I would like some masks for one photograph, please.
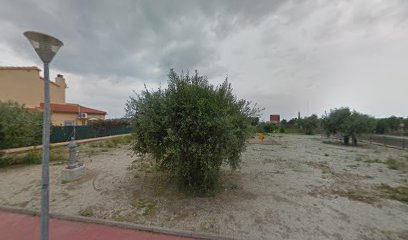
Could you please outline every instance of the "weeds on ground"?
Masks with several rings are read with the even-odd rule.
[[[149,216],[150,215],[155,211],[156,205],[156,204],[151,201],[144,199],[139,199],[132,202],[131,205],[141,212],[141,215],[145,216]]]
[[[89,145],[90,148],[95,148],[99,147],[99,144],[95,142],[91,143]]]
[[[333,173],[329,166],[328,167],[328,162],[326,161],[322,161],[318,162],[306,162],[308,165],[314,167],[312,168],[320,169],[323,175],[324,174],[329,174]]]
[[[0,168],[7,167],[13,165],[22,165],[41,164],[42,158],[42,149],[36,149],[25,152],[7,154],[1,153],[0,156]],[[122,145],[129,144],[131,140],[130,136],[124,136],[122,137],[118,137],[103,141],[79,144],[78,148],[82,154],[83,153],[89,157],[94,154],[98,152],[108,152],[110,148],[114,148]],[[50,162],[56,162],[55,165],[64,163],[68,161],[69,152],[66,146],[61,146],[57,147],[51,147],[50,152]]]
[[[85,217],[93,217],[94,215],[93,209],[89,207],[86,208],[79,211],[79,215]]]
[[[124,136],[122,137],[117,137],[106,140],[101,140],[96,142],[86,143],[85,143],[82,145],[86,147],[89,146],[89,148],[113,148],[117,147],[121,145],[125,145],[130,143],[131,141],[131,140],[130,136]]]
[[[373,159],[367,159],[363,161],[366,163],[383,163],[383,161],[379,160],[381,159],[375,158]]]
[[[336,192],[339,196],[346,197],[351,200],[356,201],[358,201],[371,204],[377,201],[377,198],[368,192],[361,189],[354,189],[356,190],[351,190],[341,191],[339,190]]]
[[[360,161],[366,163],[383,163],[383,161],[379,160],[381,159],[375,158],[373,159],[369,158],[365,158],[362,156],[357,156],[355,159],[355,161]]]
[[[334,145],[332,144],[337,145],[338,145],[338,142],[336,142],[329,140],[324,140],[321,142],[325,144],[329,144]]]
[[[402,186],[392,187],[386,184],[381,184],[377,189],[381,191],[385,196],[387,198],[395,200],[406,203],[408,203],[408,187]]]
[[[127,168],[129,170],[135,170],[141,172],[151,173],[156,171],[157,169],[155,165],[155,163],[152,159],[148,159],[150,158],[146,156],[139,159],[137,159],[132,162]]]
[[[0,158],[0,168],[9,166],[14,165],[24,165],[41,164],[42,158],[42,150],[30,150],[30,151],[19,153],[3,154]],[[50,162],[59,162],[57,163],[69,161],[68,160],[68,151],[65,151],[65,149],[61,147],[57,147],[55,148],[51,148],[50,151],[50,159],[49,157]]]
[[[393,158],[390,157],[383,163],[387,165],[389,169],[398,170],[404,170],[404,171],[408,170],[408,164],[406,160]]]

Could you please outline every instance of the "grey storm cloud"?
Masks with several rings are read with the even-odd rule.
[[[84,74],[96,73],[145,78],[163,76],[171,68],[190,70],[204,66],[208,67],[216,62],[218,57],[214,43],[239,27],[256,23],[276,9],[280,4],[261,1],[132,1],[19,1],[8,1],[5,7],[0,9],[2,21],[9,22],[14,29],[16,34],[8,39],[8,44],[17,51],[21,45],[21,37],[18,33],[26,29],[35,29],[47,31],[63,39],[66,45],[64,49],[64,56],[56,64],[60,69]]]
[[[111,117],[123,117],[123,106],[132,91],[142,89],[144,83],[153,88],[165,83],[168,69],[191,71],[197,69],[214,83],[221,82],[227,74],[237,94],[254,102],[264,108],[264,120],[271,113],[280,113],[286,118],[295,117],[300,110],[303,114],[320,113],[335,107],[348,106],[375,116],[406,115],[408,70],[405,65],[408,60],[408,22],[408,0],[349,0],[345,1],[315,0],[298,1],[270,0],[223,0],[219,1],[161,0],[150,1],[132,0],[113,1],[101,0],[78,1],[58,0],[53,1],[41,0],[4,0],[0,9],[0,64],[33,63],[33,53],[21,33],[26,30],[34,30],[48,33],[62,39],[65,45],[53,62],[53,68],[69,77],[68,100],[107,110]]]

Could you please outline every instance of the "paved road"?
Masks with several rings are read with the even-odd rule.
[[[101,225],[95,224],[68,221],[56,219],[50,219],[50,240],[114,240],[118,239],[123,240],[185,240],[193,240],[190,238],[186,238],[152,233],[134,230],[125,229]],[[26,240],[39,239],[39,216],[34,216],[0,211],[0,240]]]

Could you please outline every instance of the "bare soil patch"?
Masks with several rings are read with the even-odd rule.
[[[225,181],[222,192],[216,196],[204,198],[193,197],[178,191],[173,180],[157,171],[149,158],[142,159],[133,156],[126,146],[111,148],[88,150],[79,154],[87,169],[86,175],[79,181],[67,183],[61,183],[61,172],[66,164],[56,164],[51,166],[51,181],[50,208],[52,212],[125,221],[193,231],[217,233],[244,239],[408,239],[408,205],[406,201],[408,185],[408,176],[405,166],[408,153],[400,150],[365,144],[361,147],[347,147],[340,145],[322,143],[327,140],[319,136],[309,136],[286,134],[268,136],[261,142],[257,137],[250,140],[246,150],[242,155],[242,168],[234,173],[227,169],[222,170]],[[40,165],[27,165],[0,169],[0,204],[38,210],[40,198]]]

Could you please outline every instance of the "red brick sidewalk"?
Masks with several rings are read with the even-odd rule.
[[[192,240],[191,238],[187,238],[140,231],[120,228],[89,223],[77,222],[55,219],[50,219],[50,240],[117,240],[165,240]],[[0,211],[0,240],[26,240],[39,239],[39,216],[34,216]]]

